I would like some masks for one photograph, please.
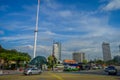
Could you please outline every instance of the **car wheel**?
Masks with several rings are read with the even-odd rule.
[[[114,73],[114,75],[117,75],[117,73]]]
[[[112,74],[108,72],[108,75],[110,75]]]
[[[38,73],[41,74],[41,72]]]
[[[26,75],[28,74],[23,74]]]
[[[30,72],[29,75],[32,75],[32,72]]]

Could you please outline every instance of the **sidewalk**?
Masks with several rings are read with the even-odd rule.
[[[13,74],[19,74],[23,73],[23,71],[13,70],[0,70],[0,75],[4,75]]]

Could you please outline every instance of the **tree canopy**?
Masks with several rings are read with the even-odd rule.
[[[57,60],[54,55],[50,55],[49,57],[48,55],[48,67],[53,69],[53,66],[55,66],[57,62]]]
[[[16,62],[19,66],[20,61],[26,61],[26,62],[30,61],[31,57],[28,53],[20,52],[19,52],[16,50],[15,49],[9,50],[2,48],[2,46],[0,46],[0,59],[4,60],[4,63],[8,64],[9,61],[16,61]]]

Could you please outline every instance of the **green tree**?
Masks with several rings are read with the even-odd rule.
[[[9,66],[9,61],[16,61],[18,67],[20,67],[20,63],[22,60],[22,62],[26,61],[26,62],[30,61],[31,57],[28,53],[18,52],[18,51],[14,49],[10,50],[7,50],[3,48],[0,46],[0,59],[3,59],[4,61],[4,66]]]
[[[85,59],[84,58],[83,63],[87,64],[89,62]]]
[[[49,57],[48,55],[48,66],[50,69],[51,67],[53,71],[53,67],[56,65],[57,61],[57,60],[54,55],[50,55]]]
[[[96,63],[102,65],[105,63],[104,61],[100,60],[96,60],[95,64]]]

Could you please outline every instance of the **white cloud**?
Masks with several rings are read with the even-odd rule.
[[[68,53],[68,54],[72,56],[72,53],[75,52],[84,52],[86,55],[86,59],[90,59],[88,60],[93,59],[96,57],[100,57],[101,59],[102,55],[101,42],[99,41],[96,40],[98,39],[94,40],[92,38],[88,40],[86,39],[82,40],[84,39],[80,38],[78,39],[74,40],[76,39],[70,40],[62,44],[62,46],[63,44],[62,49],[65,49]],[[63,55],[67,53],[65,52],[63,52]]]
[[[56,34],[50,31],[43,32],[47,35],[56,35]]]
[[[30,49],[33,49],[33,47],[34,46],[30,45],[25,46]]]
[[[21,35],[23,36],[19,35],[13,35],[15,36],[11,36],[1,37],[0,41],[1,40],[14,42],[17,40],[28,40],[34,38],[34,36],[32,35]]]
[[[16,48],[19,50],[32,50],[33,49],[33,45],[28,45],[30,44],[26,45],[18,46]]]
[[[61,7],[62,6],[58,4],[54,1],[56,0],[44,0],[44,5],[46,6],[43,6],[49,8],[53,9],[57,9]]]
[[[63,9],[63,7],[61,7],[65,5],[60,5],[59,3],[51,2],[53,0],[45,0],[45,3],[41,5],[40,10],[40,19],[38,35],[37,51],[37,55],[49,56],[52,52],[52,41],[55,40],[61,41],[62,45],[62,55],[63,59],[68,58],[66,59],[72,58],[72,54],[74,51],[85,52],[87,56],[91,56],[89,58],[93,59],[93,55],[95,58],[96,56],[101,57],[102,55],[101,45],[102,41],[107,41],[109,42],[119,40],[119,29],[117,30],[108,24],[109,18],[110,17],[105,15],[100,16],[96,16],[98,12],[99,11],[81,12],[68,9],[70,8]],[[35,27],[33,25],[35,24],[27,24],[27,25],[25,24],[30,22],[26,21],[24,22],[14,21],[6,24],[10,26],[6,26],[7,30],[9,30],[11,29],[12,31],[17,30],[22,31],[26,31],[27,34],[23,35],[14,34],[11,36],[1,37],[2,41],[3,40],[9,41],[9,43],[13,42],[14,43],[18,43],[21,45],[19,46],[21,51],[29,52],[32,56],[33,54],[33,49],[34,37],[33,33],[35,32],[29,32],[30,30],[34,30]],[[31,16],[30,21],[32,17],[33,22],[35,22],[36,14],[32,15],[32,14],[36,12],[36,5],[31,5],[33,6],[23,6],[24,10],[25,8],[25,14],[23,15],[27,14]],[[119,9],[120,7],[118,4],[119,2],[119,0],[111,0],[103,9],[108,11],[109,10]],[[11,16],[17,15],[21,15],[18,13],[12,13]],[[0,31],[0,34],[4,32]],[[43,16],[42,18],[41,20],[41,16]],[[114,44],[113,47],[115,46]]]
[[[71,11],[67,10],[63,11],[60,11],[59,14],[60,15],[63,17],[69,17],[70,16],[71,18],[72,14]]]
[[[110,2],[102,8],[104,9],[102,10],[109,11],[120,9],[120,0],[110,0]]]
[[[57,34],[53,35],[53,38],[56,38],[58,40],[66,40],[68,41],[64,41],[62,48],[63,49],[62,54],[65,55],[63,54],[68,54],[70,56],[72,56],[72,53],[75,51],[73,50],[77,51],[80,51],[85,52],[87,56],[90,55],[89,59],[90,58],[93,59],[93,57],[97,57],[96,56],[101,58],[102,56],[102,52],[101,45],[103,41],[106,41],[111,42],[113,40],[118,39],[119,35],[117,34],[120,32],[108,24],[109,18],[109,17],[105,15],[106,16],[99,16],[101,17],[95,16],[96,14],[96,12],[91,14],[90,12],[90,15],[88,11],[88,13],[81,14],[78,12],[70,11],[70,15],[72,13],[75,15],[68,17],[64,17],[63,22],[62,20],[58,26],[57,24],[57,30],[55,25],[55,28],[53,25],[51,28],[52,31],[61,31],[61,33],[59,34]],[[64,35],[66,34],[61,34],[62,32],[62,31],[64,32],[71,31],[71,33],[74,32],[84,32],[84,34],[78,34],[72,35],[73,34]],[[51,16],[52,19],[56,19],[59,15],[53,16],[50,15],[52,14],[46,14],[50,16]],[[53,11],[54,14],[59,14],[57,13],[61,14],[61,12],[55,12]],[[51,20],[51,24],[53,23]],[[64,15],[64,10],[63,13]],[[114,37],[109,37],[112,36]],[[68,58],[67,56],[65,57]],[[61,18],[60,16],[59,18]],[[48,37],[47,35],[46,37]],[[48,29],[49,31],[49,28]],[[64,51],[65,50],[67,51]]]
[[[52,55],[52,50],[51,46],[39,45],[37,45],[36,54],[36,56],[43,56],[48,57],[51,53]],[[17,46],[16,48],[18,51],[27,52],[31,55],[32,59],[33,57],[33,45],[28,44],[28,45]]]

